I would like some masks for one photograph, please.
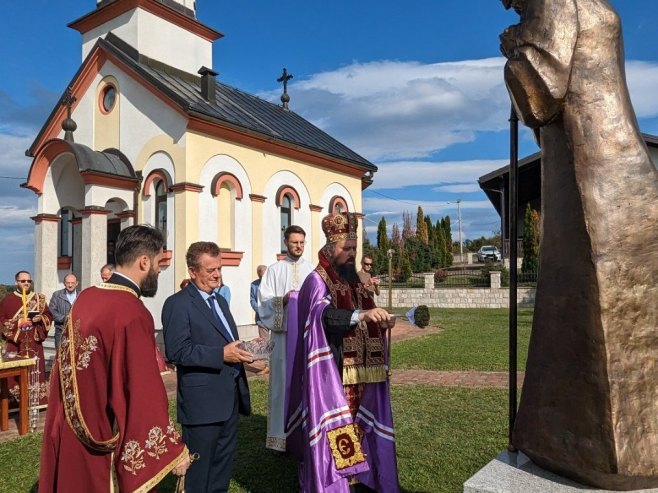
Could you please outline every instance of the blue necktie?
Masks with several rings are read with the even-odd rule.
[[[233,341],[234,339],[228,328],[219,315],[215,306],[215,302],[216,298],[214,294],[207,297],[207,301],[212,312],[219,325],[225,332],[228,337],[229,341]]]
[[[225,331],[225,335],[228,335],[228,340],[233,341],[235,340],[230,332],[228,327],[222,320],[214,305],[215,305],[216,296],[213,294],[208,297],[207,300],[211,310],[220,327]],[[224,363],[229,367],[234,378],[237,380],[240,375],[240,364],[234,363]]]

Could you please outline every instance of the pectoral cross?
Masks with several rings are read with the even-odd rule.
[[[287,84],[289,80],[293,78],[293,74],[288,74],[287,70],[284,66],[281,77],[277,78],[277,82],[283,82],[284,91],[281,97],[282,104],[284,109],[288,109],[288,102],[291,100],[287,93]]]

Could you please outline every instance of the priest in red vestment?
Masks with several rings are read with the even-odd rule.
[[[159,230],[146,226],[132,226],[123,230],[117,239],[115,252],[117,269],[108,282],[83,290],[72,308],[63,331],[57,361],[52,371],[49,408],[47,414],[42,446],[39,492],[148,492],[170,472],[181,476],[190,465],[189,453],[168,414],[168,400],[155,357],[154,320],[139,297],[155,295],[164,240]]]
[[[48,386],[45,368],[44,353],[42,345],[48,334],[52,320],[52,316],[44,295],[31,290],[33,281],[31,275],[28,271],[19,271],[15,276],[16,290],[6,295],[0,303],[0,331],[2,338],[6,340],[6,352],[11,353],[16,353],[23,356],[38,357],[38,364],[31,370],[38,373],[38,387],[30,386],[28,395],[33,396],[33,400],[38,402],[38,407],[42,408],[47,405],[48,397]],[[18,383],[12,376],[8,382],[12,406],[17,407],[20,395]]]

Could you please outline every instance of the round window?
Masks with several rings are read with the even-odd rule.
[[[102,101],[101,99],[102,108],[105,113],[109,113],[113,108],[116,102],[117,92],[115,86],[109,85],[104,88],[102,95]]]

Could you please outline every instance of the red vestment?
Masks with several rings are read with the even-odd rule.
[[[6,351],[19,353],[26,350],[30,356],[35,356],[39,358],[38,365],[39,377],[39,384],[37,389],[30,385],[29,393],[38,393],[39,407],[46,407],[48,400],[48,384],[46,376],[43,343],[47,336],[52,322],[52,315],[49,309],[44,294],[28,293],[26,297],[27,301],[26,311],[38,311],[41,316],[40,322],[34,322],[23,330],[19,329],[19,323],[24,321],[22,293],[15,291],[6,295],[0,303],[0,324],[2,336],[7,342]],[[8,385],[11,396],[12,407],[17,407],[19,399],[19,387],[15,378],[9,378]]]
[[[189,453],[168,415],[168,400],[155,357],[154,323],[151,315],[132,289],[114,284],[104,284],[83,290],[73,306],[63,332],[57,360],[51,375],[50,404],[47,413],[41,454],[39,492],[144,492],[149,491]]]

